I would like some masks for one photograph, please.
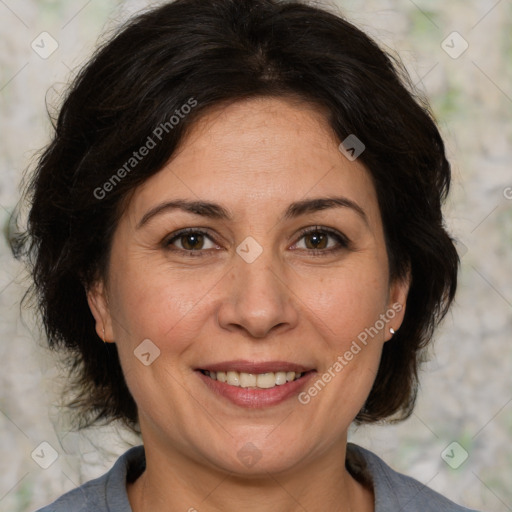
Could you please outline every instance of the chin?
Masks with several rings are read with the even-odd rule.
[[[285,439],[276,437],[272,438],[268,436],[272,429],[266,429],[260,435],[240,436],[230,442],[218,447],[216,451],[207,455],[211,463],[218,468],[236,475],[258,478],[264,477],[268,478],[269,474],[285,472],[293,468],[303,460],[308,451],[307,447],[300,444],[296,441],[300,436],[290,436]]]

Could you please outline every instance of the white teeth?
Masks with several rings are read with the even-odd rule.
[[[300,378],[304,373],[286,372],[282,371],[276,372],[269,372],[261,374],[254,374],[242,372],[231,371],[225,372],[220,372],[204,371],[204,374],[215,380],[234,386],[245,388],[253,387],[264,389],[274,388],[277,385],[283,385],[287,383]]]
[[[234,371],[228,371],[227,374],[227,383],[234,386],[240,386],[239,373]]]
[[[244,373],[240,373],[239,375],[240,387],[246,388],[249,387],[255,387],[257,382],[257,376],[254,374]]]
[[[260,388],[266,389],[274,387],[276,385],[276,381],[275,374],[273,373],[265,373],[263,374],[259,374],[257,377],[257,387]]]
[[[277,385],[282,385],[286,383],[287,382],[286,377],[286,372],[277,372],[276,374],[275,372],[276,384]]]

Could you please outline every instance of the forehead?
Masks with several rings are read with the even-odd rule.
[[[264,214],[275,215],[291,202],[311,197],[343,195],[364,206],[371,221],[378,222],[376,195],[370,175],[362,163],[348,160],[338,149],[339,141],[329,125],[323,112],[313,105],[280,98],[253,98],[213,109],[204,114],[188,133],[167,165],[143,184],[132,197],[129,210],[133,219],[142,217],[148,208],[161,201],[177,198],[187,198],[191,200],[205,200],[225,204],[237,220],[260,217]]]

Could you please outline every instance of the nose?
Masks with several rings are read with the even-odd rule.
[[[272,330],[280,330],[284,331],[295,327],[299,317],[293,292],[290,286],[286,281],[285,273],[276,262],[272,263],[272,256],[269,251],[265,251],[254,261],[249,263],[236,254],[233,270],[224,278],[230,281],[225,290],[226,295],[218,309],[218,322],[222,328],[231,331],[240,330],[254,338],[266,338]]]

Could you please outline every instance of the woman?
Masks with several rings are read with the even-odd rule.
[[[369,37],[342,18],[308,5],[270,0],[178,0],[137,17],[100,49],[74,82],[60,112],[53,140],[42,155],[28,190],[32,201],[25,248],[31,257],[34,286],[51,348],[69,350],[79,375],[73,382],[80,427],[119,419],[140,435],[144,444],[126,451],[106,475],[66,494],[41,511],[267,511],[318,510],[375,512],[466,510],[410,478],[393,471],[377,455],[346,441],[349,425],[408,418],[414,408],[419,360],[455,296],[458,265],[457,251],[444,228],[441,207],[450,186],[450,171],[442,140],[426,105],[408,90],[406,74]]]

